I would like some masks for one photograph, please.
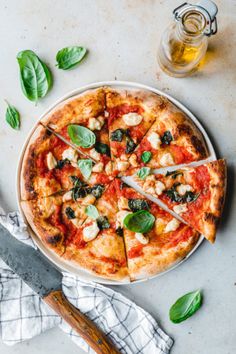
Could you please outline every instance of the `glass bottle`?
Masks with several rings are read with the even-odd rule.
[[[217,25],[216,16],[218,9],[214,2],[207,0],[202,0],[195,5],[184,3],[173,11],[175,18],[175,22],[170,25],[163,34],[158,53],[158,62],[163,71],[172,76],[177,77],[182,77],[187,76],[194,72],[205,55],[208,45],[208,37],[216,33],[217,31]]]

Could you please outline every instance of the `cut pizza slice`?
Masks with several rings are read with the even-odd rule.
[[[212,244],[215,240],[217,224],[222,213],[224,201],[226,185],[226,161],[222,159],[194,167],[187,167],[164,174],[150,174],[142,179],[142,174],[138,173],[135,178],[145,192],[159,198],[165,204],[176,213],[180,215],[182,219],[205,236]]]
[[[109,279],[125,281],[129,279],[124,244],[123,238],[120,232],[120,229],[116,227],[116,214],[118,210],[117,204],[118,202],[116,194],[115,181],[113,181],[104,193],[101,198],[98,199],[95,206],[91,206],[86,209],[88,217],[81,227],[79,227],[77,232],[72,239],[70,239],[66,246],[66,250],[63,257],[78,264],[82,267],[95,274]],[[85,242],[85,246],[81,248],[81,242]]]
[[[104,172],[97,173],[97,165],[90,159],[84,156],[74,149],[41,125],[39,125],[31,137],[23,158],[21,173],[21,200],[29,200],[37,196],[42,197],[48,196],[63,190],[68,191],[67,198],[76,199],[83,195],[84,197],[91,193],[92,190],[95,195],[97,191],[99,198],[100,193],[113,178],[112,176],[109,176]]]
[[[97,88],[73,97],[63,102],[53,110],[46,115],[41,121],[42,124],[61,136],[76,149],[80,151],[98,163],[96,167],[97,172],[101,172],[105,171],[108,175],[112,175],[112,165],[110,161],[110,153],[108,127],[108,122],[107,113],[105,110],[105,90],[102,88]]]
[[[181,111],[167,99],[163,99],[162,109],[156,120],[129,159],[131,166],[129,173],[130,174],[134,173],[136,169],[145,166],[153,169],[175,165],[188,163],[200,160],[205,159],[208,155],[204,139],[202,134],[192,121]]]
[[[149,91],[144,91],[115,89],[107,88],[106,91],[106,109],[108,113],[109,138],[112,158],[115,162],[115,169],[120,172],[124,172],[129,166],[128,158],[140,142],[152,124],[158,117],[162,109],[163,101],[162,97]],[[138,163],[133,160],[133,164],[138,165]]]
[[[118,199],[119,212],[117,214],[116,228],[123,234],[125,243],[129,273],[132,280],[147,278],[164,271],[181,261],[195,246],[199,238],[199,233],[189,226],[179,221],[170,214],[162,209],[156,204],[149,200],[126,184],[119,180],[115,180]]]

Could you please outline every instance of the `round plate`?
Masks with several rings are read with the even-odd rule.
[[[68,261],[65,261],[44,245],[39,238],[32,230],[28,224],[20,204],[20,175],[23,157],[25,150],[30,138],[37,126],[36,124],[29,134],[22,149],[18,163],[17,174],[17,195],[18,207],[29,229],[30,234],[38,247],[46,257],[56,265],[60,269],[74,274],[84,281],[97,282],[110,285],[114,285],[131,284],[144,281],[161,275],[172,270],[178,266],[184,261],[189,258],[192,253],[197,249],[204,239],[203,235],[201,235],[196,245],[185,258],[165,271],[151,277],[130,282],[125,281],[125,282],[106,279],[92,274],[73,263]],[[203,135],[209,152],[209,156],[206,162],[216,159],[216,154],[211,142],[206,132],[195,116],[181,103],[167,94],[159,90],[149,86],[133,82],[119,81],[107,81],[103,82],[92,83],[72,91],[62,97],[53,105],[39,118],[38,122],[60,103],[67,99],[79,94],[87,90],[97,88],[101,86],[109,86],[114,88],[135,89],[142,89],[150,91],[166,97],[186,114],[196,125]]]

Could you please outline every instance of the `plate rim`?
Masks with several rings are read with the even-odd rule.
[[[124,285],[140,283],[163,275],[175,269],[189,258],[199,247],[205,238],[202,234],[194,247],[183,259],[166,270],[162,272],[149,277],[132,281],[119,281],[111,280],[92,274],[69,261],[62,260],[60,257],[45,246],[40,239],[31,228],[25,216],[21,206],[20,191],[20,179],[23,157],[29,141],[32,135],[37,128],[41,120],[61,103],[88,90],[104,86],[114,87],[116,88],[139,89],[150,91],[167,98],[187,115],[194,123],[203,135],[209,152],[208,162],[217,158],[216,153],[212,143],[205,129],[196,116],[183,104],[178,100],[170,95],[154,87],[140,83],[131,81],[126,81],[115,80],[111,81],[105,81],[93,82],[82,86],[72,90],[60,97],[41,114],[33,127],[29,131],[21,149],[17,163],[16,180],[16,186],[17,206],[28,228],[30,234],[39,249],[58,269],[74,274],[84,281],[89,282],[99,283],[107,285]]]

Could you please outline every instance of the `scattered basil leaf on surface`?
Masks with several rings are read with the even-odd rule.
[[[40,59],[33,51],[29,50],[25,50],[18,53],[17,58],[20,70],[20,77],[21,87],[24,94],[29,100],[36,102],[41,98],[42,98],[47,94],[50,89],[52,85],[52,75],[48,67]]]
[[[80,161],[79,159],[77,163],[80,170],[82,174],[85,179],[89,179],[90,175],[91,177],[93,163],[91,159],[81,159]]]
[[[105,188],[104,185],[100,184],[97,184],[92,187],[90,189],[91,194],[96,198],[100,198],[102,194],[103,193]]]
[[[80,63],[85,56],[87,52],[87,49],[83,47],[76,46],[72,46],[70,47],[66,47],[58,51],[57,55],[56,56],[57,65],[59,69],[67,70],[74,67],[75,66]]]
[[[86,215],[95,220],[99,217],[99,213],[97,209],[94,205],[88,205],[85,210]]]
[[[124,220],[124,226],[129,230],[135,232],[145,233],[150,231],[151,230],[153,226],[155,221],[155,217],[149,212],[145,210],[141,210],[134,213],[130,214],[127,215]]]
[[[162,144],[168,145],[172,142],[170,141],[173,141],[173,137],[170,131],[165,131],[162,137],[161,136],[161,140]]]
[[[134,212],[141,210],[149,210],[149,206],[147,201],[143,199],[129,199],[128,202],[128,206],[131,211]]]
[[[144,151],[141,156],[141,158],[144,163],[148,163],[151,159],[152,157],[152,153],[149,151]]]
[[[170,320],[174,323],[179,323],[185,320],[191,316],[201,307],[202,301],[202,297],[201,293],[199,290],[192,292],[186,294],[178,299],[171,307],[169,312],[169,316]]]
[[[67,129],[68,131],[69,136],[71,140],[75,145],[80,146],[84,148],[89,148],[94,145],[96,141],[96,137],[94,133],[92,131],[85,127],[78,125],[69,125]]]
[[[98,227],[100,230],[107,229],[110,227],[110,224],[107,217],[105,216],[99,216],[97,219],[97,223]]]
[[[75,216],[75,212],[74,211],[71,207],[67,207],[65,211],[66,215],[68,219],[72,219],[77,218]]]
[[[110,147],[106,144],[100,142],[96,142],[94,146],[95,150],[99,153],[107,155],[109,157],[111,156],[110,151]]]
[[[137,176],[141,179],[144,180],[150,173],[151,169],[148,167],[143,167],[137,172]]]
[[[7,108],[5,116],[6,121],[13,129],[18,130],[19,130],[20,126],[20,115],[16,108],[13,106],[7,103]]]

